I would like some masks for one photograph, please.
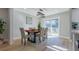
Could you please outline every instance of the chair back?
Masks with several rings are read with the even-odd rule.
[[[44,34],[44,28],[41,28],[41,33],[40,31],[42,37]]]
[[[23,39],[25,36],[24,28],[20,28],[21,36]]]
[[[47,28],[42,28],[41,33],[43,34],[41,35],[46,35],[48,30]]]
[[[45,28],[45,34],[47,34],[48,30],[48,28]]]

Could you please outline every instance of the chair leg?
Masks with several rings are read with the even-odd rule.
[[[39,42],[41,42],[41,37],[39,37]]]
[[[24,39],[24,45],[26,45],[26,39]]]
[[[21,44],[23,44],[23,38],[21,38]]]
[[[21,44],[24,45],[26,45],[26,41],[23,37],[21,40]]]

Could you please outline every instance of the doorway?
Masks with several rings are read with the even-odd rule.
[[[47,20],[45,22],[45,27],[48,28],[48,37],[52,37],[59,36],[59,19],[57,18],[49,20]]]
[[[47,46],[46,46],[48,50],[55,51],[67,51],[68,49],[66,45],[67,45],[67,42],[65,46],[64,42],[66,42],[65,39],[63,39],[58,36],[60,36],[59,32],[60,34],[59,30],[60,32],[60,18],[53,18],[55,19],[47,20],[45,22],[45,27],[48,28],[48,33]]]

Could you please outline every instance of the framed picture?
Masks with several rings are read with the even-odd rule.
[[[32,17],[28,16],[26,16],[26,24],[32,24]]]

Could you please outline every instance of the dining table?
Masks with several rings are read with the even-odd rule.
[[[27,39],[33,43],[36,43],[36,34],[40,32],[38,29],[29,29],[24,31],[28,33],[29,36],[31,34],[35,37],[31,39],[29,38]]]

